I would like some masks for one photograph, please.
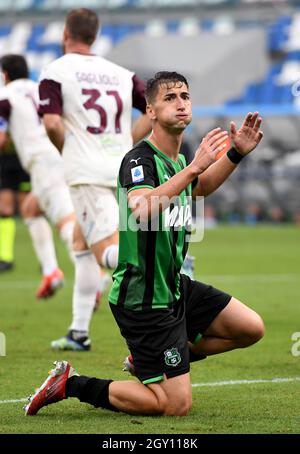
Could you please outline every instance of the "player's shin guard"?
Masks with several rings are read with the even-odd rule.
[[[67,380],[66,387],[66,397],[76,397],[82,402],[88,403],[92,405],[97,408],[99,407],[107,409],[114,411],[119,411],[109,402],[109,386],[113,380],[100,379],[83,376],[73,376]]]
[[[101,260],[101,264],[105,267],[109,269],[114,269],[117,267],[118,263],[118,258],[119,246],[117,245],[109,245],[104,251]]]
[[[56,255],[52,233],[52,231],[48,222],[43,216],[37,216],[39,217],[27,218],[24,220],[27,225],[32,239],[34,249],[38,258],[39,262],[42,267],[42,271],[44,276],[50,275],[54,270],[58,268],[57,260]]]
[[[95,296],[97,292],[99,284],[99,266],[93,254],[88,250],[84,251],[78,252],[75,253],[75,279],[73,295],[73,319],[69,330],[82,331],[88,333],[90,321],[91,320],[95,303]]]

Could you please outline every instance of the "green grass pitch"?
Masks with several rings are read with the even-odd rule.
[[[263,340],[251,348],[215,356],[192,366],[191,374],[193,385],[211,384],[211,386],[193,386],[193,408],[188,418],[131,416],[93,408],[73,398],[45,408],[35,417],[25,417],[22,409],[24,402],[3,402],[24,398],[43,382],[55,359],[68,359],[80,373],[106,378],[122,379],[127,378],[122,370],[122,362],[127,350],[110,313],[106,298],[93,319],[91,329],[92,351],[87,353],[57,353],[50,350],[50,341],[64,335],[70,322],[73,272],[66,253],[60,242],[56,239],[59,261],[66,274],[66,285],[55,297],[44,302],[39,302],[33,297],[40,278],[39,269],[26,228],[18,222],[16,246],[16,264],[15,271],[0,274],[0,331],[6,335],[7,355],[0,358],[0,433],[42,433],[147,434],[296,433],[300,433],[300,356],[292,356],[292,334],[300,331],[300,229],[292,226],[222,227],[206,232],[204,242],[191,244],[190,252],[196,256],[196,277],[232,294],[260,313],[266,325],[266,334]],[[235,384],[240,380],[254,381],[250,383]],[[290,381],[270,381],[284,378]],[[219,384],[233,380],[232,384]]]

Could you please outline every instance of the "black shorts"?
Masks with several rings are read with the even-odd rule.
[[[161,381],[164,375],[169,378],[184,374],[190,371],[188,341],[196,344],[215,318],[225,307],[229,303],[231,296],[211,286],[192,280],[185,275],[181,275],[181,289],[182,299],[171,309],[164,309],[136,311],[129,310],[117,305],[110,304],[111,309],[122,335],[125,339],[133,359],[137,377],[145,384]]]
[[[9,189],[14,191],[29,192],[30,190],[30,177],[27,173],[22,167],[18,158],[16,154],[4,154],[0,156],[0,190]]]

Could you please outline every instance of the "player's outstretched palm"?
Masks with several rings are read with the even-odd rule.
[[[230,127],[231,139],[234,146],[239,153],[243,155],[246,155],[252,151],[259,143],[263,137],[263,133],[260,129],[262,119],[257,111],[253,113],[249,112],[245,118],[241,128],[237,130],[236,124],[233,122],[231,122]]]

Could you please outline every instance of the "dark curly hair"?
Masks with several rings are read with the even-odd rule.
[[[148,103],[153,102],[157,94],[159,87],[163,84],[174,86],[179,82],[186,85],[188,89],[189,87],[188,82],[184,76],[176,72],[160,71],[155,74],[154,77],[149,79],[146,83],[145,96]]]

